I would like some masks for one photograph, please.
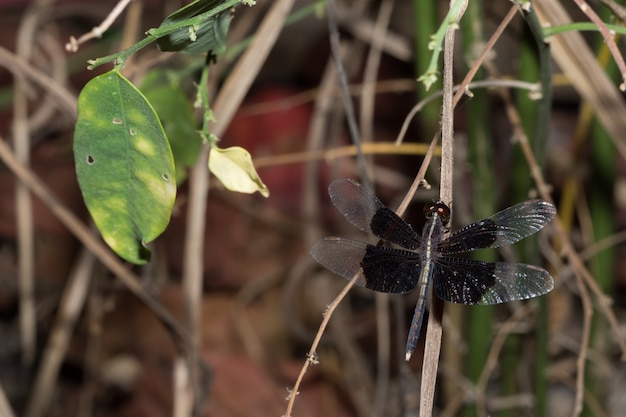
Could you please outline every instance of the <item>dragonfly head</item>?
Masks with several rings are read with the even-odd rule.
[[[424,216],[428,219],[432,219],[435,215],[439,216],[443,225],[447,225],[450,219],[450,209],[442,200],[437,200],[425,205],[424,210]]]

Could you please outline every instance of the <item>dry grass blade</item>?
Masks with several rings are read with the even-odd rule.
[[[51,77],[42,71],[33,67],[21,57],[15,55],[10,51],[0,45],[0,64],[15,74],[20,74],[33,81],[40,86],[44,87],[53,99],[55,99],[59,109],[73,120],[77,118],[76,107],[76,97]]]
[[[80,255],[68,284],[65,289],[63,296],[59,304],[60,308],[53,328],[48,339],[48,343],[43,354],[42,363],[38,370],[28,408],[25,417],[39,417],[45,415],[53,396],[59,372],[69,345],[76,323],[85,303],[91,279],[95,258],[88,250],[84,249]]]
[[[575,0],[575,1],[579,7],[597,27],[603,37],[608,48],[619,70],[622,77],[622,82],[619,87],[622,91],[626,90],[626,65],[622,56],[608,28],[592,8],[583,0]]]
[[[13,411],[2,386],[0,386],[0,415],[7,417],[15,417],[15,415]]]
[[[574,87],[579,93],[592,107],[597,118],[612,138],[615,145],[623,158],[626,158],[626,141],[622,133],[626,130],[626,120],[623,116],[626,112],[626,104],[617,88],[597,62],[594,55],[580,33],[576,32],[568,32],[551,38],[551,51],[555,60],[568,77]],[[572,20],[559,1],[533,2],[538,15],[544,24],[563,25],[572,23]]]

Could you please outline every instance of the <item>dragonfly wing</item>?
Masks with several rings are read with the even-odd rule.
[[[349,179],[337,179],[330,184],[328,191],[332,202],[347,220],[356,227],[366,232],[371,233],[370,223],[377,211],[385,207],[381,201],[373,194],[368,190],[357,183]]]
[[[329,185],[329,195],[333,203],[346,219],[352,224],[365,232],[372,233],[380,238],[412,250],[417,249],[420,244],[420,238],[408,223],[387,207],[373,194],[360,184],[348,179],[337,179]]]
[[[407,293],[414,289],[420,277],[420,268],[421,262],[419,257],[416,253],[399,249],[379,246],[367,245],[367,249],[366,254],[361,264],[366,281],[366,287],[373,290],[381,292],[402,294]]]
[[[361,262],[366,253],[367,245],[361,242],[335,237],[326,237],[316,242],[311,249],[310,253],[315,260],[330,271],[349,280],[361,269]],[[362,275],[357,282],[357,285],[365,286],[365,280]]]
[[[531,200],[510,207],[486,219],[478,221],[456,231],[446,240],[440,242],[439,247],[440,251],[445,254],[455,254],[485,248],[495,248],[514,243],[537,232],[553,219],[556,214],[556,208],[551,203],[541,200]]]
[[[401,294],[409,292],[415,287],[419,279],[420,267],[420,257],[413,252],[385,247],[375,246],[341,238],[330,237],[319,240],[312,248],[310,252],[314,259],[329,270],[347,279],[351,279],[359,270],[363,269],[363,276],[358,279],[357,284],[376,291],[388,293],[397,293]]]
[[[434,289],[437,296],[446,301],[470,305],[475,304],[497,304],[517,300],[524,300],[545,294],[552,290],[554,285],[553,278],[545,269],[532,265],[517,263],[495,262],[487,262],[469,259],[451,258],[444,257],[439,259],[435,265],[434,284]]]

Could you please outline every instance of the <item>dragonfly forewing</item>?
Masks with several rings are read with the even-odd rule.
[[[490,217],[471,224],[456,231],[446,240],[440,243],[439,250],[444,254],[454,254],[486,248],[495,248],[505,245],[512,244],[539,231],[556,216],[556,208],[551,203],[541,200],[531,200],[513,206],[501,211]]]
[[[420,245],[420,237],[407,222],[398,216],[395,212],[383,205],[379,199],[360,184],[347,179],[339,179],[332,182],[329,187],[329,194],[332,202],[347,220],[356,227],[366,232],[371,233],[380,238],[412,250],[417,249]]]
[[[356,227],[368,233],[372,233],[370,226],[371,221],[377,211],[385,207],[379,199],[365,188],[359,184],[349,179],[339,179],[332,182],[329,186],[328,192],[332,202],[344,217],[352,224]]]

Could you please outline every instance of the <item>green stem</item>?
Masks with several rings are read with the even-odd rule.
[[[548,38],[555,35],[567,32],[574,31],[598,31],[598,27],[595,23],[589,22],[578,22],[565,25],[554,26],[548,27],[543,28],[543,33],[544,39]],[[609,30],[614,32],[620,34],[626,35],[626,27],[612,24],[605,24],[605,25]]]
[[[417,0],[413,0],[415,40],[415,66],[416,76],[423,74],[427,71],[431,52],[428,47],[428,40],[436,30],[437,14],[437,3],[432,1]],[[439,127],[439,120],[441,108],[441,101],[437,100],[433,103],[426,106],[421,110],[420,119],[422,129],[425,131],[424,136],[428,137],[432,136]],[[416,90],[419,103],[428,97],[426,90],[418,86]],[[437,84],[436,89],[440,89],[440,83]]]
[[[201,104],[203,111],[203,119],[200,136],[212,146],[216,145],[219,139],[214,135],[210,133],[209,124],[216,120],[210,106],[210,102],[208,94],[208,79],[212,56],[209,54],[203,67],[197,94],[196,106],[199,107]]]
[[[438,58],[443,48],[444,37],[450,26],[457,25],[457,17],[464,2],[463,0],[456,0],[442,23],[435,34],[430,37],[430,41],[428,44],[428,49],[432,51],[430,63],[426,71],[418,78],[418,82],[423,82],[426,90],[427,90],[437,81],[438,67]]]
[[[130,56],[154,41],[160,38],[168,35],[182,28],[199,25],[208,19],[233,7],[240,3],[242,0],[227,0],[226,2],[206,12],[185,20],[178,22],[167,23],[157,28],[152,28],[147,31],[147,37],[124,50],[107,56],[88,61],[89,64],[88,69],[93,69],[108,62],[115,61],[116,67],[121,67]]]

